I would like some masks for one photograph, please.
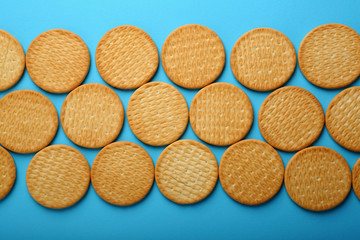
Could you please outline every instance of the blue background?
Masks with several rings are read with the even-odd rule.
[[[26,168],[34,154],[18,154],[11,152],[17,166],[17,178],[13,190],[0,203],[0,239],[36,239],[40,238],[63,239],[93,239],[107,237],[122,239],[213,239],[217,238],[238,239],[259,239],[268,238],[287,239],[321,238],[334,239],[359,237],[360,203],[352,190],[343,204],[332,210],[319,213],[310,212],[299,207],[288,197],[284,186],[272,200],[259,206],[246,206],[233,201],[223,190],[219,182],[211,195],[200,203],[187,206],[178,205],[166,199],[159,191],[155,184],[146,198],[138,204],[128,207],[119,207],[111,205],[99,198],[92,187],[80,202],[72,207],[62,210],[51,210],[37,204],[30,196],[25,183]],[[237,39],[246,32],[256,27],[269,27],[279,30],[289,37],[297,51],[304,36],[312,29],[322,24],[335,22],[347,25],[360,32],[359,17],[360,1],[235,1],[191,1],[185,0],[173,2],[167,1],[39,1],[35,2],[25,1],[1,1],[0,28],[14,35],[26,50],[33,39],[44,31],[55,28],[67,29],[79,35],[88,45],[91,56],[91,65],[89,73],[84,83],[98,82],[107,85],[98,74],[95,63],[95,51],[98,41],[108,30],[120,25],[128,24],[137,26],[148,32],[157,45],[159,52],[166,37],[179,26],[192,23],[202,24],[214,30],[223,41],[226,51],[226,62],[224,70],[217,82],[229,82],[243,89],[251,99],[254,110],[254,123],[250,132],[246,138],[263,139],[258,129],[257,116],[261,104],[269,92],[257,92],[246,89],[232,75],[229,60],[232,47]],[[312,92],[319,99],[325,111],[331,99],[342,90],[325,90],[312,85],[303,77],[298,66],[287,85],[301,86]],[[0,98],[11,91],[22,89],[35,89],[50,98],[60,114],[61,105],[67,94],[50,94],[37,87],[31,80],[27,71],[15,87],[0,93]],[[324,127],[321,137],[313,144],[330,147],[343,155],[352,168],[360,154],[346,150],[334,142]],[[126,121],[117,140],[128,140],[139,144],[147,150],[155,163],[164,147],[151,147],[140,142],[132,133]],[[67,144],[80,150],[86,157],[90,165],[100,149],[87,149],[76,146],[66,137],[60,126],[58,132],[52,144]],[[129,98],[134,91],[115,90],[126,108]],[[152,81],[163,81],[173,84],[167,77],[161,65]],[[186,98],[189,106],[197,90],[188,90],[177,87]],[[208,145],[214,153],[219,162],[226,147],[217,147]],[[199,140],[189,125],[182,138]],[[286,165],[294,153],[279,152]],[[358,79],[351,86],[360,84]]]

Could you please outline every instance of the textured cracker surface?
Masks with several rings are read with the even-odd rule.
[[[29,153],[38,151],[47,146],[55,136],[59,125],[57,112],[52,102],[47,97],[36,91],[30,90],[18,90],[5,95],[0,101],[0,143],[6,148],[12,151],[20,153]]]
[[[29,192],[36,202],[46,207],[58,209],[68,207],[79,201],[86,192],[89,186],[90,180],[90,168],[86,159],[79,151],[72,147],[65,145],[52,145],[42,150],[35,155],[29,164],[26,175],[26,182]]]
[[[193,24],[189,24],[180,27],[175,30],[168,36],[163,45],[161,53],[161,59],[164,70],[169,78],[176,84],[182,87],[194,89],[203,87],[215,81],[222,72],[225,62],[225,52],[223,44],[221,40],[215,32],[205,26]]]
[[[180,140],[165,148],[161,154],[156,164],[155,177],[157,185],[164,196],[170,200],[180,204],[191,204],[200,201],[209,195],[215,186],[218,178],[218,165],[215,157],[209,148],[199,142],[192,140]]]
[[[15,181],[16,175],[16,167],[14,161],[12,157],[4,148],[0,147],[0,200],[2,199],[8,194],[12,187]]]
[[[90,55],[86,43],[77,35],[69,31],[61,29],[53,29],[42,33],[32,41],[28,49],[26,57],[26,66],[30,76],[36,85],[48,92],[59,93],[69,92],[81,84],[85,78],[88,72],[90,64]]]
[[[298,54],[300,68],[305,77],[313,84],[325,88],[338,88],[346,86],[353,82],[360,74],[360,37],[358,33],[350,27],[340,24],[325,24],[314,29],[307,34],[301,43]]]
[[[351,170],[345,159],[338,152],[326,147],[310,147],[296,153],[287,164],[285,172],[285,186],[288,193],[292,200],[300,206],[308,210],[319,211],[331,209],[339,204],[345,199],[349,192],[351,187]]]
[[[324,123],[324,114],[321,105],[314,95],[313,95],[308,91],[299,87],[291,86],[281,88],[273,92],[265,99],[260,108],[258,117],[259,127],[262,135],[268,143],[274,147],[284,151],[295,151],[303,149],[313,143],[320,136]]]
[[[14,85],[18,82],[22,75],[24,71],[25,67],[25,54],[23,49],[21,45],[17,39],[7,32],[0,29],[0,91],[6,90]]]
[[[134,26],[124,25],[112,29],[104,35],[97,46],[95,59],[97,68],[102,78],[109,84],[114,87],[122,89],[133,89],[139,87],[150,80],[157,70],[159,63],[159,56],[157,48],[151,37],[143,30]]]
[[[112,142],[119,134],[123,124],[124,118],[124,111],[122,103],[120,99],[112,89],[104,85],[96,83],[92,83],[83,85],[75,89],[67,96],[63,103],[61,111],[61,123],[64,131],[68,138],[78,145],[89,148],[97,148],[102,147]]]
[[[284,172],[284,166],[281,158],[277,151],[268,144],[258,140],[243,140],[231,146],[226,150],[221,159],[219,169],[219,176],[222,187],[229,196],[240,203],[251,205],[260,204],[267,201],[275,195],[279,190],[283,182]]]
[[[344,147],[350,150],[360,152],[360,87],[352,87],[344,90],[334,97],[334,98],[330,103],[326,111],[326,126],[332,138],[338,143]]]
[[[102,149],[96,157],[93,163],[91,171],[91,179],[93,187],[99,196],[106,201],[112,204],[124,206],[133,204],[139,201],[145,197],[151,188],[154,180],[154,166],[151,158],[147,152],[143,148],[136,144],[131,142],[122,141],[113,143]]]
[[[188,121],[188,109],[186,101],[180,92],[174,87],[169,84],[161,82],[152,82],[146,84],[135,91],[129,101],[127,109],[127,116],[130,127],[134,134],[144,143],[155,146],[160,146],[172,143],[182,135],[186,128]]]
[[[261,91],[266,91],[276,89],[288,81],[294,71],[296,64],[296,53],[294,47],[289,39],[282,33],[276,30],[268,28],[257,28],[246,33],[238,39],[233,48],[231,54],[230,62],[232,71],[238,81],[245,86],[251,89]]]
[[[190,121],[192,128],[197,136],[205,142],[215,145],[230,145],[242,139],[247,134],[251,127],[253,120],[253,111],[251,103],[247,95],[239,88],[231,84],[225,83],[214,83],[200,90],[195,96],[192,101],[190,109]]]
[[[352,183],[353,189],[357,197],[360,199],[360,160],[359,158],[353,167],[352,174]]]

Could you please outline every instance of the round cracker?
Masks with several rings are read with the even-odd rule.
[[[324,114],[321,105],[314,95],[302,88],[293,86],[283,87],[273,92],[265,99],[260,108],[258,116],[258,120],[260,131],[265,140],[271,145],[276,148],[285,151],[298,151],[312,144],[320,135],[322,131],[324,123]]]
[[[283,182],[284,170],[284,166],[281,158],[277,151],[268,144],[262,141],[251,139],[241,141],[229,147],[224,153],[221,159],[219,169],[219,176],[221,184],[226,193],[234,200],[244,204],[253,205],[264,203],[274,196],[279,190]]]
[[[64,131],[68,138],[76,144],[83,147],[92,148],[100,148],[112,142],[119,134],[123,125],[124,117],[124,111],[122,103],[117,94],[110,88],[104,85],[96,83],[92,83],[83,85],[70,92],[63,102],[60,119]]]
[[[18,90],[5,95],[0,101],[0,142],[5,148],[18,153],[29,153],[38,151],[47,146],[55,136],[58,128],[58,114],[52,102],[45,96],[37,91],[29,90]]]
[[[353,189],[357,197],[360,199],[360,160],[359,158],[353,167],[352,174],[352,183]]]
[[[144,85],[135,91],[130,98],[127,109],[127,116],[129,125],[134,134],[143,142],[150,145],[157,146],[167,145],[177,140],[182,135],[186,128],[188,121],[188,109],[186,101],[180,92],[174,87],[169,84],[161,82],[152,82]]]
[[[97,68],[102,78],[109,84],[114,87],[122,89],[132,89],[137,88],[149,81],[155,73],[159,64],[159,56],[157,48],[151,37],[143,30],[134,26],[124,25],[112,29],[105,34],[100,40],[96,49],[95,59]]]
[[[87,191],[90,181],[90,168],[86,159],[79,151],[72,147],[65,145],[53,145],[45,148],[36,154],[31,161],[27,169],[26,176],[26,182],[29,192],[35,201],[45,207],[57,209],[65,208],[73,205],[81,199]]]
[[[351,170],[345,159],[337,152],[327,147],[309,147],[298,152],[292,157],[286,167],[285,174],[285,186],[289,195],[294,202],[305,209],[316,211],[321,211],[330,209],[340,204],[345,199],[349,192],[351,187]]]
[[[82,83],[88,72],[90,64],[90,55],[86,43],[77,35],[69,31],[61,29],[53,29],[42,33],[32,41],[27,51],[26,62],[27,69],[31,78],[37,86],[48,92],[57,93],[63,93],[71,91]]]
[[[0,147],[0,200],[2,199],[9,193],[13,186],[16,178],[16,167],[13,159],[9,152],[7,152],[4,148]]]
[[[125,206],[133,204],[143,199],[151,189],[154,179],[154,166],[151,158],[147,152],[140,146],[131,142],[124,141],[120,142],[116,142],[106,146],[97,155],[92,165],[91,176],[92,185],[99,196],[104,200],[115,205]]]
[[[221,73],[225,64],[225,50],[222,41],[215,32],[205,26],[194,24],[188,24],[180,27],[173,31],[166,39],[163,45],[161,53],[161,59],[164,70],[169,78],[176,84],[182,87],[192,89],[201,88],[215,81]]]
[[[253,120],[253,111],[251,103],[247,95],[240,88],[228,83],[214,83],[200,90],[195,96],[192,101],[190,109],[190,121],[192,128],[197,136],[204,141],[211,144],[220,146],[232,144],[242,139],[247,134],[251,127]]]
[[[330,103],[326,111],[326,126],[331,136],[337,143],[346,148],[350,150],[360,152],[360,87],[352,87],[344,90],[334,97],[334,98]]]
[[[0,29],[0,91],[8,89],[17,83],[20,79],[24,71],[25,67],[25,54],[23,49],[19,41],[13,36],[7,32]]]
[[[159,157],[155,169],[155,177],[157,185],[164,196],[170,200],[179,204],[191,204],[200,201],[209,195],[215,186],[218,178],[218,165],[215,157],[209,148],[199,142],[192,140],[180,140],[165,148]]]
[[[231,54],[230,62],[232,71],[237,80],[242,84],[248,88],[259,91],[267,91],[275,89],[286,83],[294,71],[296,64],[296,53],[294,47],[289,39],[282,33],[276,30],[269,28],[257,28],[246,33],[238,39],[233,48]]]
[[[360,74],[360,37],[358,33],[350,27],[340,24],[325,24],[314,29],[307,34],[301,43],[298,54],[299,67],[308,81],[317,86],[324,88],[338,88],[346,86],[350,84],[356,80]]]

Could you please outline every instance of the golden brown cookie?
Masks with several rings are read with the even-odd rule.
[[[359,158],[353,167],[352,174],[352,183],[353,189],[357,197],[360,199],[360,160]]]
[[[340,204],[345,199],[349,192],[351,187],[351,170],[345,159],[338,152],[326,147],[309,147],[298,152],[294,155],[286,166],[285,175],[285,186],[289,195],[294,202],[305,209],[316,211],[321,211],[330,209]]]
[[[179,140],[165,148],[159,157],[156,164],[155,177],[157,185],[162,194],[171,201],[181,204],[191,204],[200,201],[209,195],[215,186],[218,178],[218,165],[215,157],[209,148],[199,142],[192,140]]]
[[[338,143],[342,146],[350,150],[360,152],[360,87],[352,87],[344,90],[334,97],[334,98],[330,103],[326,111],[326,126],[332,138]]]
[[[229,147],[224,153],[221,159],[219,169],[219,176],[221,184],[226,193],[232,198],[237,201],[244,204],[253,205],[264,203],[274,196],[279,190],[283,182],[284,172],[284,166],[281,158],[277,151],[268,144],[262,141],[252,139],[241,141]]]
[[[14,161],[12,157],[4,148],[0,147],[0,200],[2,199],[9,193],[12,188],[15,181],[16,175],[16,167]]]
[[[131,142],[123,141],[121,142],[116,142],[108,145],[101,150],[96,157],[92,165],[91,176],[92,185],[99,196],[104,200],[112,204],[124,206],[133,204],[143,199],[151,189],[154,179],[154,166],[151,158],[147,152],[140,146]]]
[[[360,37],[358,33],[350,27],[340,24],[325,24],[314,29],[307,34],[301,43],[298,54],[298,58],[300,68],[305,77],[312,83],[317,86],[324,88],[338,88],[346,86],[350,84],[357,79],[360,74]]]
[[[144,85],[135,91],[130,98],[127,109],[127,116],[129,125],[134,134],[144,143],[155,146],[160,146],[170,144],[179,138],[185,130],[188,122],[188,109],[186,101],[180,92],[174,87],[169,84],[162,82],[152,82]]]
[[[63,102],[60,119],[64,131],[68,138],[78,145],[83,147],[92,148],[97,148],[102,147],[112,142],[119,134],[123,124],[124,118],[124,111],[122,103],[117,94],[110,88],[104,85],[96,83],[92,83],[83,85],[70,92]]]
[[[248,88],[259,91],[267,91],[275,89],[286,83],[291,76],[296,66],[296,53],[293,45],[286,35],[276,30],[269,28],[257,28],[246,33],[238,39],[232,49],[230,61],[232,71],[237,80],[242,84]]]
[[[194,24],[188,24],[180,27],[173,31],[166,39],[163,45],[161,53],[161,59],[164,70],[169,78],[176,84],[182,87],[192,89],[201,88],[215,81],[222,72],[225,62],[225,50],[222,41],[215,32],[205,26]]]
[[[87,191],[90,181],[90,168],[86,159],[79,151],[72,147],[65,145],[52,145],[42,150],[35,155],[28,166],[26,174],[26,181],[27,187],[33,199],[43,206],[50,208],[59,209],[71,206],[80,200]]]
[[[228,83],[214,83],[200,90],[195,96],[192,101],[190,109],[190,121],[192,128],[197,136],[205,142],[215,145],[230,145],[242,139],[247,134],[251,127],[253,120],[253,111],[251,103],[247,95],[240,88]]]
[[[102,37],[97,46],[95,59],[97,68],[102,78],[109,84],[114,87],[122,89],[132,89],[137,88],[149,81],[155,73],[159,64],[159,56],[157,48],[151,37],[144,31],[138,27],[127,25],[123,25],[112,29],[109,31]]]
[[[0,91],[6,90],[16,84],[20,79],[24,71],[25,67],[25,54],[23,49],[19,41],[13,36],[9,33],[5,31],[0,29]]]
[[[293,86],[283,87],[273,92],[265,99],[260,108],[258,116],[258,120],[260,131],[265,140],[271,145],[276,148],[285,151],[298,151],[310,145],[318,138],[322,131],[324,123],[324,114],[321,105],[314,95],[302,88]]]
[[[90,55],[86,43],[77,35],[69,31],[61,29],[53,29],[42,33],[32,41],[27,51],[26,60],[26,66],[30,76],[34,83],[44,90],[53,93],[63,93],[71,91],[82,83],[88,72],[90,64]]]
[[[29,153],[38,151],[47,146],[55,136],[58,128],[58,114],[52,102],[45,96],[38,92],[31,90],[18,90],[5,95],[0,101],[0,144],[4,147],[12,151],[20,153]]]

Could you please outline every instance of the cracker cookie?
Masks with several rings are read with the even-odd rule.
[[[15,181],[16,175],[16,167],[14,161],[12,157],[4,148],[0,147],[0,200],[4,198],[10,191]]]
[[[294,202],[305,209],[316,211],[321,211],[330,209],[340,204],[345,199],[349,192],[351,187],[351,170],[345,159],[338,152],[326,147],[309,147],[298,152],[294,155],[286,166],[285,175],[285,186],[289,195]]]
[[[109,31],[102,37],[97,46],[95,59],[97,68],[102,78],[109,84],[114,87],[122,89],[132,89],[137,88],[149,81],[155,73],[159,64],[159,56],[157,48],[151,37],[143,30],[134,26],[126,25],[114,28]]]
[[[123,124],[124,118],[124,111],[122,103],[117,94],[110,88],[101,84],[95,83],[91,83],[80,86],[71,92],[64,101],[62,106],[60,119],[64,131],[68,138],[78,145],[83,147],[92,148],[100,148],[112,142],[119,134]]]
[[[291,76],[296,66],[296,53],[294,47],[289,39],[282,33],[276,30],[269,28],[257,28],[246,33],[238,39],[233,48],[231,54],[230,62],[232,71],[237,80],[242,84],[248,88],[259,91],[267,91],[275,89],[286,83]]]
[[[161,59],[164,70],[169,78],[176,84],[182,87],[191,89],[201,88],[215,81],[221,73],[224,67],[225,61],[225,50],[222,41],[215,32],[205,26],[194,24],[190,24],[179,27],[168,36],[163,45],[161,53]]]
[[[215,186],[218,178],[218,165],[215,157],[209,148],[199,142],[192,140],[180,140],[165,148],[161,154],[156,164],[155,175],[156,182],[159,189],[165,197],[174,202],[181,204],[191,204],[200,201],[209,195]]]
[[[226,193],[232,198],[237,201],[244,204],[252,205],[264,203],[274,196],[279,190],[283,182],[284,170],[284,166],[281,158],[277,151],[268,144],[262,141],[250,139],[252,140],[243,140],[229,147],[224,153],[220,162],[219,171],[219,176],[221,184]]]
[[[7,32],[0,29],[0,91],[8,89],[17,83],[20,79],[24,71],[25,67],[25,54],[23,49],[19,41],[13,36]]]
[[[174,87],[169,84],[162,82],[152,82],[146,84],[135,91],[128,102],[127,115],[129,125],[134,134],[144,143],[155,146],[160,146],[169,144],[177,140],[182,135],[186,128],[188,121],[188,109],[186,101],[180,92]]]
[[[346,86],[350,84],[357,79],[360,74],[360,37],[358,33],[350,27],[340,24],[325,24],[314,29],[307,34],[301,43],[298,54],[298,58],[300,68],[305,77],[312,83],[317,86],[324,88],[338,88]]]
[[[52,102],[45,96],[38,92],[31,90],[18,90],[5,95],[0,101],[0,142],[5,148],[18,153],[29,153],[38,151],[47,146],[55,136],[58,128],[58,114]]]
[[[33,199],[43,206],[50,208],[59,209],[71,206],[80,200],[87,191],[90,181],[90,168],[86,159],[79,151],[72,147],[65,145],[52,145],[42,150],[35,155],[28,166],[26,174],[26,181],[27,187]]]
[[[53,29],[42,33],[32,41],[27,51],[26,62],[27,69],[31,78],[37,86],[48,92],[57,93],[63,93],[71,91],[82,83],[88,72],[90,64],[90,55],[86,43],[77,35],[69,31],[61,29]]]
[[[104,200],[112,204],[124,206],[133,204],[143,199],[151,189],[154,179],[154,166],[151,158],[147,152],[140,146],[131,142],[124,141],[120,142],[116,142],[106,146],[97,155],[92,165],[91,176],[92,185],[99,196]]]
[[[359,158],[353,167],[352,174],[352,183],[353,189],[357,197],[360,199],[360,160]]]
[[[195,96],[192,101],[190,109],[190,121],[192,128],[197,136],[205,142],[215,145],[230,145],[242,139],[247,134],[251,127],[253,120],[253,111],[251,103],[247,95],[240,88],[228,83],[214,83],[200,90]]]
[[[283,87],[273,92],[265,99],[260,108],[258,116],[258,120],[260,131],[265,140],[271,145],[276,148],[285,151],[298,151],[310,145],[318,138],[322,131],[324,123],[324,114],[321,105],[314,95],[302,88],[293,86]]]
[[[360,152],[360,87],[352,87],[344,90],[334,97],[334,98],[330,103],[326,111],[326,126],[331,136],[337,143],[346,148],[350,150]]]

